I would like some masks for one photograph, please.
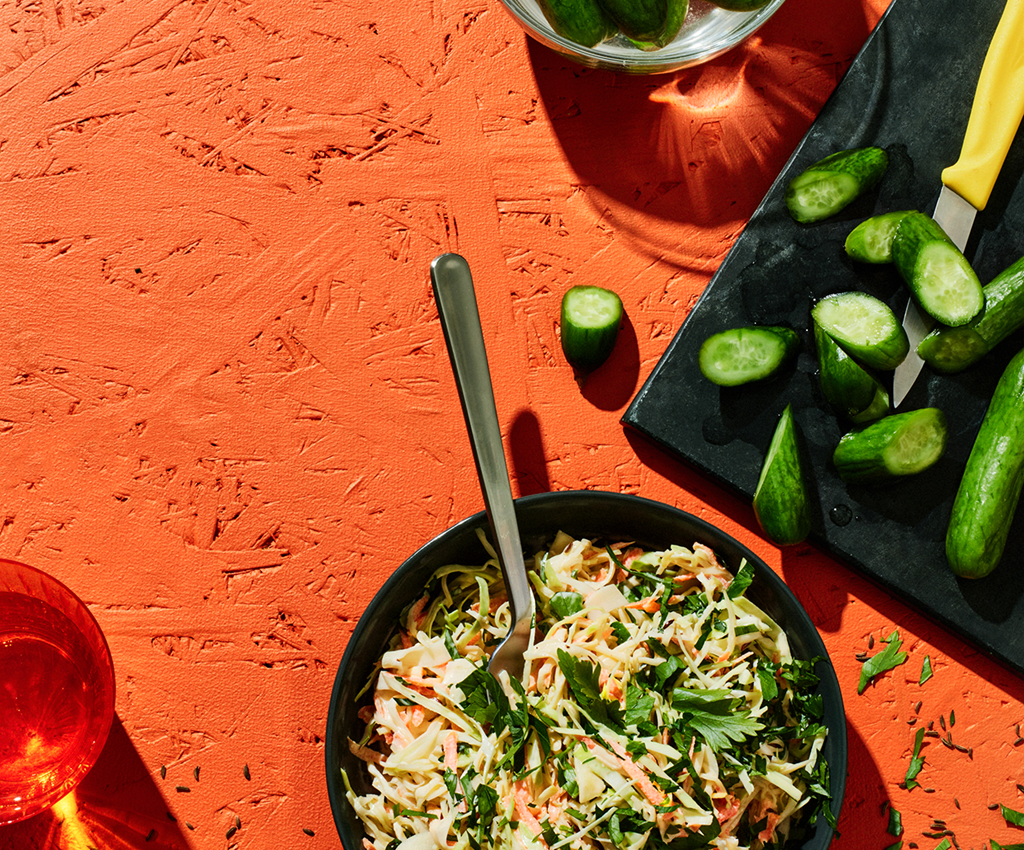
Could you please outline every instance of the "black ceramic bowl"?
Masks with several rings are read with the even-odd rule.
[[[831,808],[837,820],[845,787],[847,760],[847,732],[841,691],[823,643],[811,619],[790,590],[765,563],[735,539],[701,519],[667,505],[634,496],[594,491],[562,491],[519,498],[515,503],[523,546],[528,553],[543,549],[560,529],[575,537],[634,540],[641,546],[657,548],[701,542],[714,550],[728,568],[735,570],[743,557],[755,567],[755,578],[746,594],[785,629],[796,658],[824,658],[817,666],[828,734],[823,753],[829,765],[832,795]],[[488,526],[483,511],[458,523],[422,547],[404,562],[375,595],[354,630],[338,669],[329,708],[326,736],[326,767],[328,794],[335,823],[345,850],[362,850],[363,826],[348,803],[340,769],[345,768],[357,793],[365,793],[371,787],[362,763],[350,753],[346,740],[361,735],[357,698],[397,624],[400,611],[416,598],[436,568],[452,563],[481,564],[488,558],[477,537],[475,529]],[[834,834],[821,816],[811,836],[793,850],[826,850]]]

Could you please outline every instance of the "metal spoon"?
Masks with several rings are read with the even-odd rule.
[[[497,415],[476,299],[468,263],[459,254],[447,253],[436,257],[431,264],[431,281],[468,431],[489,521],[509,597],[513,626],[491,657],[487,669],[496,676],[504,669],[511,678],[521,678],[524,670],[524,657],[533,623],[535,602],[525,566]]]

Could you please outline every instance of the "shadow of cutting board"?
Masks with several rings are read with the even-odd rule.
[[[897,209],[934,210],[942,169],[957,159],[984,57],[1005,0],[894,0],[624,415],[623,421],[740,495],[752,498],[765,452],[782,409],[791,403],[805,440],[813,472],[817,508],[812,535],[821,547],[1024,674],[1024,510],[1018,512],[1002,563],[987,579],[957,580],[946,565],[944,540],[953,497],[994,385],[1010,357],[1024,345],[1024,333],[1013,336],[973,369],[956,376],[942,376],[925,369],[900,410],[936,405],[945,412],[951,433],[945,458],[924,473],[883,485],[844,485],[831,464],[832,451],[846,429],[825,404],[820,393],[813,342],[809,332],[811,303],[826,294],[857,289],[878,296],[902,316],[908,293],[893,267],[857,265],[846,257],[842,245],[850,229],[869,215]],[[786,184],[800,171],[834,151],[876,144],[890,152],[890,165],[880,185],[831,220],[808,226],[797,225],[789,216],[782,201]],[[696,352],[706,337],[722,329],[750,324],[784,324],[802,334],[803,351],[787,372],[765,383],[721,389],[701,377]],[[1024,131],[1015,140],[987,209],[979,215],[966,252],[984,284],[1024,254]]]

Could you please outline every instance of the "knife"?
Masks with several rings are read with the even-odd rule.
[[[959,159],[941,173],[942,188],[932,217],[962,252],[965,248],[977,213],[984,209],[1024,113],[1024,0],[1007,0],[982,67]],[[893,403],[896,408],[909,392],[925,363],[917,353],[917,344],[931,329],[933,321],[922,313],[912,298],[907,305],[903,324],[910,341],[910,352],[893,374]]]

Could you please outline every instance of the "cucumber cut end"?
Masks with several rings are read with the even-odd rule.
[[[920,250],[914,272],[914,288],[917,299],[922,309],[939,322],[951,326],[962,326],[978,315],[984,305],[984,293],[978,277],[960,251],[951,243],[936,240],[928,243]]]
[[[816,303],[812,309],[813,318],[850,356],[871,367],[883,370],[893,370],[906,356],[909,351],[909,341],[905,329],[885,302],[866,293],[854,291],[827,296]]]
[[[841,172],[817,171],[809,171],[797,176],[790,184],[785,195],[785,202],[792,217],[799,223],[812,223],[828,217],[840,211],[858,196],[860,189],[860,183],[853,175]]]
[[[596,369],[608,359],[614,347],[624,312],[621,298],[612,291],[598,286],[577,286],[569,289],[563,297],[561,308],[561,345],[566,358],[574,368],[585,371]]]
[[[731,328],[708,337],[702,345],[698,357],[700,370],[707,379],[720,386],[736,386],[767,378],[776,373],[799,343],[796,333],[788,328],[761,327]]]
[[[945,452],[948,432],[944,415],[938,408],[926,408],[916,412],[897,433],[884,452],[884,464],[890,473],[897,476],[917,474],[930,467],[940,459]]]

